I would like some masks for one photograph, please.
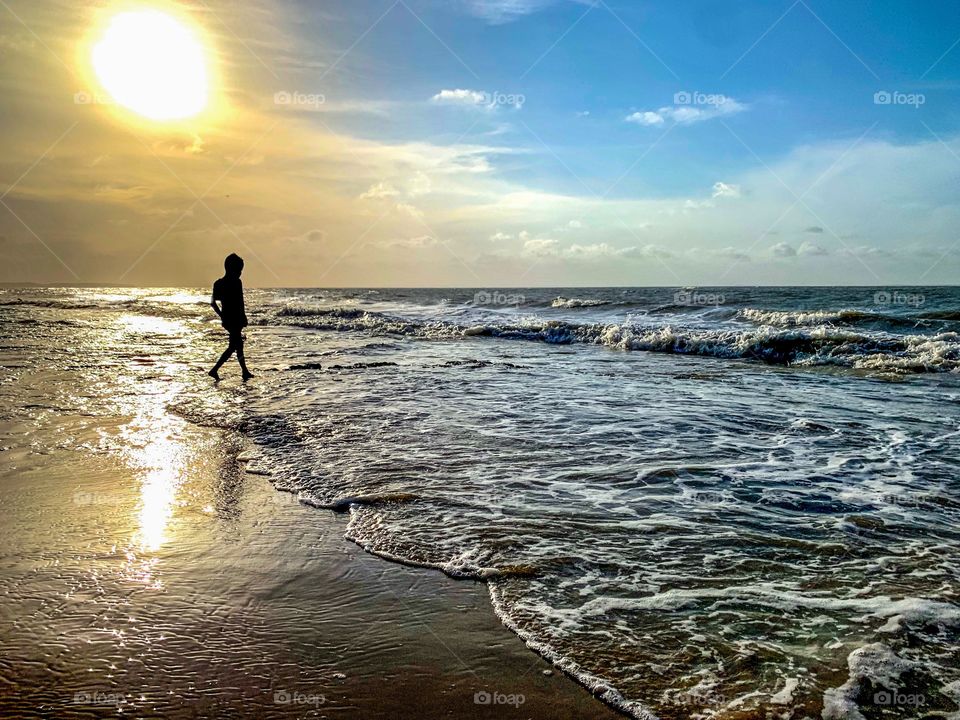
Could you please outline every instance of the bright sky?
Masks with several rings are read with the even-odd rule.
[[[223,256],[234,250],[245,257],[247,284],[301,286],[418,286],[812,284],[954,284],[960,262],[960,7],[955,0],[856,3],[831,0],[404,0],[198,2],[102,1],[90,7],[68,0],[5,0],[0,7],[0,127],[5,141],[0,168],[0,281],[207,285],[220,273]],[[165,49],[155,16],[149,38],[125,29],[95,69],[92,49],[118,14],[147,8],[170,15],[173,41],[185,32],[203,47]],[[124,56],[153,44],[166,59],[145,68]],[[105,86],[138,95],[141,115],[114,103]],[[199,83],[194,56],[206,58]],[[191,118],[200,100],[207,93],[207,108]]]

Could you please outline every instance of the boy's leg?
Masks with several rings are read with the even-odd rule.
[[[227,348],[222,354],[211,371],[208,373],[212,376],[216,377],[217,373],[222,365],[229,359],[231,355],[235,352],[236,348],[234,340],[234,333],[230,333],[230,340]]]
[[[245,363],[244,349],[244,341],[240,330],[231,335],[231,344],[235,347],[239,364],[244,378],[253,377],[253,374],[248,369]]]

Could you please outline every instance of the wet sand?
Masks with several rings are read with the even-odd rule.
[[[136,451],[128,460],[64,449],[41,454],[12,449],[9,441],[26,428],[4,427],[3,469],[0,473],[0,623],[3,639],[0,660],[0,717],[246,717],[415,718],[448,717],[585,718],[621,717],[527,649],[494,615],[484,584],[454,580],[434,571],[393,564],[367,554],[341,537],[347,518],[301,505],[290,495],[275,491],[266,478],[243,472],[241,439],[233,433],[183,426],[168,448],[188,470],[176,479],[164,476],[164,459],[137,472]]]

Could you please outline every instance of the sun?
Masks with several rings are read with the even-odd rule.
[[[122,11],[109,20],[102,34],[92,47],[91,59],[94,72],[106,91],[116,103],[142,116],[155,121],[179,120],[195,116],[206,107],[208,100],[208,74],[203,45],[191,28],[170,14],[154,9]]]

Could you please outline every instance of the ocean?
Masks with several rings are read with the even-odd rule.
[[[164,416],[236,432],[247,439],[246,468],[319,510],[350,513],[346,537],[387,560],[437,568],[454,577],[486,581],[496,614],[531,647],[615,707],[638,718],[960,718],[960,288],[856,288],[247,289],[247,360],[257,378],[243,384],[232,360],[217,385],[204,374],[227,342],[202,290],[189,288],[4,288],[0,293],[0,414],[19,425],[36,453],[63,447],[118,455],[149,446],[162,455]],[[89,435],[104,417],[134,418],[139,433]]]

